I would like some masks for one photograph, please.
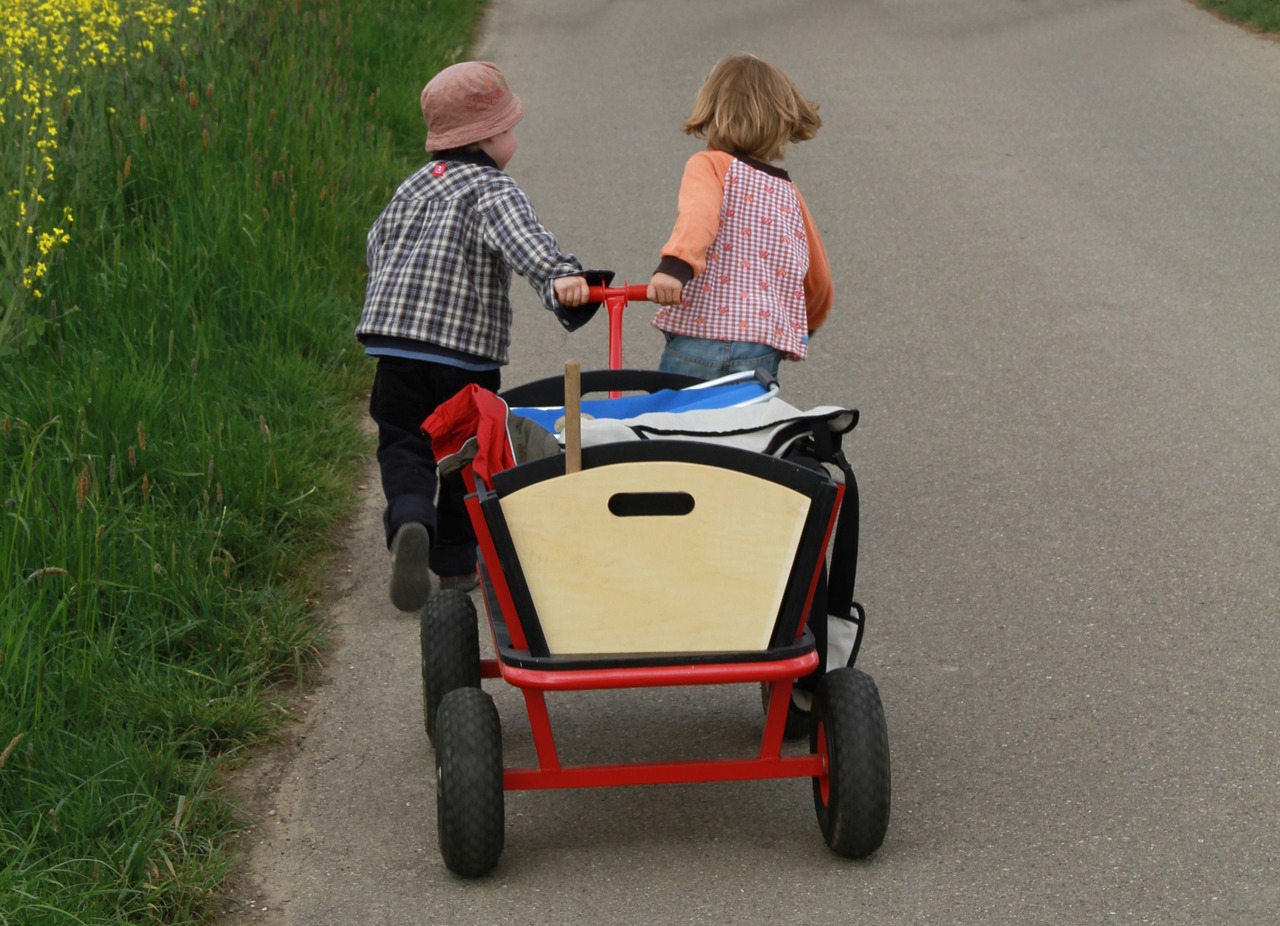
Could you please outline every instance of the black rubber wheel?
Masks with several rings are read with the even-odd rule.
[[[460,876],[472,878],[487,874],[497,865],[504,846],[504,804],[502,742],[499,716],[491,696],[478,688],[460,688],[448,693],[439,705],[436,733],[437,816],[439,847],[446,866]]]
[[[825,773],[813,779],[813,794],[818,821],[826,843],[837,855],[860,860],[881,847],[888,828],[891,798],[890,761],[887,725],[878,690],[870,675],[849,666],[826,673],[820,681],[814,699],[810,747],[824,758]]]
[[[431,596],[420,617],[421,670],[422,677],[424,726],[429,739],[434,743],[436,732],[436,715],[445,695],[457,688],[479,688],[481,684],[480,655],[476,607],[467,593],[456,590],[441,590]]]

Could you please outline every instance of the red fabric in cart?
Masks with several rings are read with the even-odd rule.
[[[474,384],[470,384],[439,407],[420,426],[430,439],[437,462],[443,464],[447,457],[463,453],[470,454],[469,441],[475,439],[475,454],[471,464],[474,476],[488,486],[492,486],[491,475],[516,465],[513,446],[507,427],[508,408],[505,401],[492,392]]]

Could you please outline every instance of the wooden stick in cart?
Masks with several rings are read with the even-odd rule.
[[[579,472],[582,466],[581,423],[581,403],[580,364],[576,361],[566,361],[564,378],[565,390],[564,404],[565,410],[565,470],[566,474]]]

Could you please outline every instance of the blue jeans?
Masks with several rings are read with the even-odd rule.
[[[706,379],[712,379],[732,373],[762,368],[777,376],[783,353],[765,344],[742,341],[725,341],[664,333],[667,342],[659,363],[659,371],[691,375]]]

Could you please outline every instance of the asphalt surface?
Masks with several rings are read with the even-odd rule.
[[[854,405],[863,418],[849,445],[865,504],[858,592],[870,615],[860,666],[876,678],[888,715],[893,766],[893,815],[884,848],[866,863],[837,859],[821,841],[807,781],[508,794],[505,855],[493,877],[464,882],[445,870],[436,847],[432,754],[422,729],[416,624],[390,607],[374,471],[334,582],[336,643],[325,684],[305,698],[291,740],[247,773],[245,809],[258,823],[225,921],[288,924],[688,923],[1071,924],[1274,924],[1280,899],[1280,44],[1253,37],[1178,0],[740,0],[726,1],[498,0],[475,55],[499,62],[527,106],[511,170],[565,248],[636,283],[646,281],[671,223],[681,165],[699,144],[678,131],[700,81],[720,54],[747,49],[780,63],[820,105],[826,126],[786,158],[830,249],[838,296],[831,323],[815,338],[809,363],[783,367],[783,393],[794,405]],[[761,729],[757,693],[741,687],[576,695],[552,704],[567,757],[586,760],[750,750]],[[566,336],[520,283],[510,385],[557,371],[567,358],[604,366],[604,321]],[[494,682],[510,760],[529,760],[529,730],[515,693]],[[660,345],[640,304],[627,315],[625,362],[654,366]]]

